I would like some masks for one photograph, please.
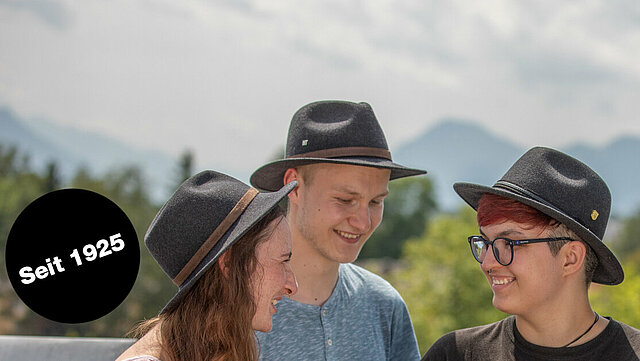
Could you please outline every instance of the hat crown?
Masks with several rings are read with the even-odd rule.
[[[219,226],[250,187],[237,179],[215,171],[204,171],[184,181],[154,218],[145,237],[145,244],[165,273],[173,280],[208,238],[215,229]]]
[[[308,104],[299,109],[294,115],[290,124],[286,147],[285,158],[322,150],[351,147],[367,147],[388,150],[387,142],[381,127],[370,105],[366,103],[356,103],[344,101],[321,101]]]
[[[393,162],[384,133],[369,104],[344,101],[319,101],[305,105],[295,113],[290,124],[284,158],[273,161],[257,169],[250,177],[251,184],[260,189],[274,191],[282,187],[284,175],[288,169],[316,163],[327,163],[390,169],[390,180],[427,173],[423,170],[410,168]]]
[[[516,161],[494,187],[508,187],[510,183],[540,198],[538,200],[566,214],[602,240],[607,224],[610,212],[611,202],[611,194],[606,184],[598,174],[586,165],[574,158],[556,150],[543,147],[535,147],[528,151]]]

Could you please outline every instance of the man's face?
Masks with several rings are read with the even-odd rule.
[[[304,174],[301,178],[296,201],[296,210],[295,224],[291,225],[317,254],[333,262],[346,263],[354,261],[366,241],[381,222],[383,213],[383,200],[387,196],[390,170],[370,167],[338,164],[320,163],[301,167],[300,171]]]
[[[553,307],[562,286],[562,268],[560,257],[554,257],[546,243],[535,243],[531,244],[514,246],[513,261],[509,266],[504,266],[496,261],[492,250],[487,250],[487,254],[481,266],[482,270],[490,285],[494,295],[493,300],[493,306],[505,313],[520,315],[539,312]],[[548,230],[544,227],[537,227],[531,228],[525,225],[511,221],[481,227],[480,230],[485,239],[492,241],[496,238],[506,238],[517,240],[548,237]]]

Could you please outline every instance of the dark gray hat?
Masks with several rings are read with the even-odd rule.
[[[159,313],[162,313],[175,307],[185,294],[214,262],[229,248],[282,200],[298,183],[293,182],[272,193],[262,193],[238,180],[224,174],[213,171],[203,171],[186,180],[163,206],[153,220],[145,236],[145,243],[150,252],[163,270],[178,287],[178,292]]]
[[[250,179],[251,184],[258,188],[272,191],[278,189],[282,186],[285,171],[290,168],[313,163],[328,163],[347,164],[391,169],[390,179],[394,179],[427,173],[423,170],[408,168],[393,162],[384,134],[369,104],[343,101],[320,101],[305,105],[294,114],[290,125],[284,159],[274,161],[263,166],[254,172]]]
[[[613,285],[621,283],[624,278],[623,270],[618,260],[602,241],[610,213],[611,195],[606,183],[589,167],[576,159],[556,150],[543,147],[536,147],[529,150],[519,159],[513,165],[501,179],[491,187],[468,183],[455,183],[453,187],[460,197],[477,211],[478,203],[483,194],[488,193],[510,198],[532,207],[562,223],[573,231],[593,249],[599,262],[593,276],[593,282],[602,284]]]

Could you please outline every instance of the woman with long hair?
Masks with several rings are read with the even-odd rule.
[[[289,264],[291,253],[291,240],[287,222],[278,204],[297,184],[291,183],[274,193],[262,193],[229,176],[212,171],[204,171],[186,180],[160,210],[151,224],[145,236],[145,244],[159,265],[178,287],[177,293],[155,318],[142,322],[132,332],[140,339],[119,357],[117,361],[239,360],[258,360],[254,330],[268,332],[271,328],[271,317],[276,311],[274,304],[284,295],[295,294],[297,285]]]

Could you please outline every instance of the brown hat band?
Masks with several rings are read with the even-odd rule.
[[[304,153],[289,156],[288,158],[300,158],[309,157],[330,158],[341,157],[358,156],[362,156],[383,158],[388,160],[392,160],[390,152],[386,149],[370,147],[342,147],[340,148],[326,149]]]
[[[200,247],[173,280],[174,284],[181,286],[188,277],[202,260],[216,244],[220,238],[224,235],[229,228],[239,217],[259,192],[254,188],[250,188],[235,205],[229,213]]]

